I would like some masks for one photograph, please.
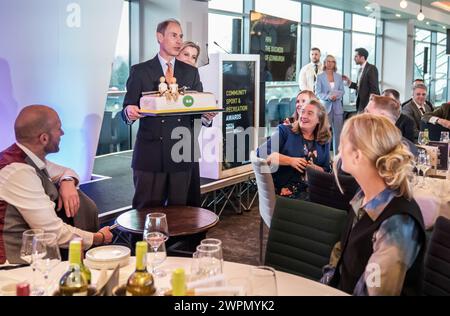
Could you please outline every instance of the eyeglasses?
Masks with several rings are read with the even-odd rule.
[[[425,96],[428,94],[424,93],[420,94],[421,93],[417,94],[414,95],[418,96]]]

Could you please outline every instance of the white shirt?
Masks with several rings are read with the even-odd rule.
[[[171,66],[172,64],[172,70],[174,74],[175,68],[175,58],[171,58],[173,59],[169,61],[167,61],[158,53],[158,55],[157,55],[163,71],[164,77],[166,73],[168,67],[167,63],[170,62]]]
[[[300,90],[307,90],[314,91],[315,87],[315,80],[319,74],[323,72],[321,62],[317,63],[318,67],[318,72],[316,76],[315,69],[315,64],[311,62],[303,67],[300,71],[299,78],[299,84]]]
[[[58,244],[63,247],[68,247],[69,242],[75,237],[81,237],[83,240],[83,247],[87,250],[93,243],[94,233],[81,230],[65,223],[55,214],[55,203],[50,200],[49,196],[45,193],[41,180],[37,174],[35,168],[25,163],[12,163],[0,170],[0,200],[6,201],[7,203],[15,206],[26,222],[32,229],[41,228],[48,232],[52,232],[56,234],[58,239]],[[53,182],[57,182],[63,178],[69,176],[79,180],[78,175],[71,169],[58,165],[47,160],[43,161],[27,148],[18,143],[17,144],[27,155],[40,170],[46,168],[49,175]]]

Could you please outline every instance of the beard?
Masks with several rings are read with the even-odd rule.
[[[59,139],[57,142],[56,139],[54,137],[50,136],[49,135],[49,140],[48,144],[44,147],[44,150],[46,154],[55,153],[59,152]]]

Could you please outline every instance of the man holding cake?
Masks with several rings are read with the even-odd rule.
[[[156,34],[160,49],[158,54],[151,60],[132,66],[127,83],[127,92],[124,99],[122,117],[128,125],[140,119],[133,155],[132,163],[135,192],[133,200],[133,207],[139,210],[157,206],[170,205],[181,205],[200,206],[200,183],[198,162],[194,161],[194,146],[198,146],[197,139],[194,134],[194,119],[200,119],[200,115],[186,115],[157,117],[143,116],[139,106],[142,92],[159,91],[160,78],[164,76],[168,84],[175,77],[180,88],[184,86],[189,90],[203,91],[197,68],[175,59],[179,53],[183,43],[183,36],[180,24],[176,19],[169,19],[158,24]],[[177,127],[185,127],[191,131],[190,161],[175,162],[171,155],[172,146],[181,140],[172,138],[171,133]],[[202,123],[207,126],[208,124],[203,116]]]

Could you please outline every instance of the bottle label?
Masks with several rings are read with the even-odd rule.
[[[81,292],[73,293],[72,296],[88,296],[88,292],[86,291]]]

